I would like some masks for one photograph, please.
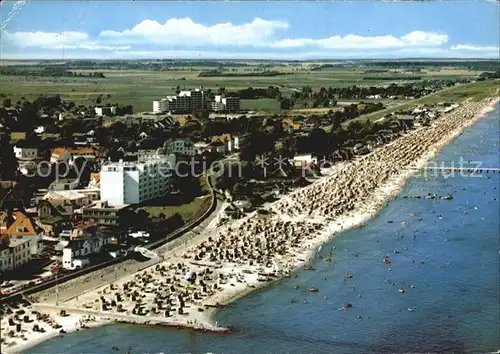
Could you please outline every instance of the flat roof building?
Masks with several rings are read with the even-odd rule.
[[[159,157],[154,159],[150,159],[144,162],[120,162],[104,164],[101,168],[100,179],[101,201],[106,201],[113,205],[136,204],[146,200],[164,196],[170,191],[170,184],[172,179],[174,166],[171,158],[165,157]]]

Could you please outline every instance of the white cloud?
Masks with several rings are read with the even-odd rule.
[[[16,46],[25,47],[34,47],[56,49],[64,47],[70,49],[97,50],[124,50],[131,49],[130,45],[143,46],[156,46],[158,50],[166,46],[176,46],[184,48],[190,48],[212,46],[237,46],[278,48],[282,49],[293,48],[352,49],[387,49],[411,47],[439,46],[448,42],[448,35],[431,32],[415,31],[400,37],[391,35],[373,36],[361,36],[354,34],[348,34],[343,36],[336,35],[324,38],[278,38],[277,31],[287,29],[289,25],[284,21],[255,18],[251,22],[242,24],[220,23],[209,26],[194,22],[191,18],[173,18],[163,23],[148,19],[144,20],[130,29],[126,29],[122,31],[104,30],[96,38],[90,39],[87,33],[71,31],[67,32],[5,32],[5,41]]]
[[[253,59],[294,59],[327,58],[436,57],[498,57],[499,46],[479,46],[461,44],[448,46],[448,34],[417,30],[398,37],[393,35],[365,36],[350,34],[343,36],[337,35],[321,38],[290,38],[280,31],[288,29],[289,25],[284,21],[256,18],[250,22],[241,24],[233,24],[229,22],[207,25],[196,23],[190,18],[173,18],[163,23],[147,19],[128,29],[122,31],[104,30],[97,36],[90,38],[89,34],[77,31],[57,32],[2,32],[2,40],[5,54],[19,58],[35,55],[52,55],[57,58],[60,49],[66,49],[66,54],[84,58],[178,58]],[[16,47],[19,53],[14,54]],[[234,48],[245,48],[240,51]]]
[[[155,44],[166,45],[178,44],[185,45],[259,45],[259,43],[268,42],[274,35],[276,30],[288,28],[288,23],[281,21],[272,21],[256,18],[252,22],[239,25],[235,25],[229,22],[216,24],[212,26],[207,26],[193,22],[190,18],[177,19],[173,18],[162,24],[156,21],[150,20],[144,20],[140,23],[129,30],[125,30],[121,32],[113,31],[104,31],[100,33],[99,37],[105,39],[122,41],[128,43],[146,42]]]
[[[54,46],[53,49],[78,49],[94,51],[109,51],[126,50],[130,50],[132,46],[112,46],[102,45],[94,43],[87,43],[89,44],[69,45],[62,45]]]
[[[430,32],[414,31],[399,38],[391,35],[377,36],[360,36],[353,34],[349,34],[343,37],[337,35],[325,38],[314,39],[310,38],[291,38],[277,39],[276,32],[281,29],[288,29],[288,23],[275,20],[267,20],[256,18],[252,22],[239,25],[235,25],[231,23],[222,23],[211,26],[206,26],[195,22],[189,18],[176,19],[172,18],[163,24],[152,20],[144,20],[132,28],[121,31],[102,31],[99,36],[102,39],[123,43],[146,43],[158,45],[170,45],[189,46],[194,45],[241,46],[285,48],[315,47],[330,49],[358,49],[381,48],[395,48],[409,46],[433,46],[447,43],[448,35]]]
[[[410,33],[401,37],[401,39],[405,44],[418,46],[435,45],[440,45],[448,43],[448,36],[445,34],[441,34],[432,32],[414,31]]]
[[[500,47],[496,46],[483,46],[463,45],[455,45],[450,47],[451,50],[462,51],[484,52],[497,52],[497,54],[500,50]]]
[[[314,46],[329,49],[365,49],[388,48],[394,48],[422,46],[434,46],[446,44],[449,37],[445,34],[432,33],[432,32],[415,31],[399,38],[391,35],[379,36],[361,36],[350,34],[343,37],[337,35],[321,39],[311,39],[307,38],[297,39],[284,39],[271,44],[272,47],[283,48],[295,48],[307,46]]]
[[[68,49],[97,50],[127,50],[131,48],[130,46],[122,46],[104,45],[100,44],[96,41],[90,41],[88,34],[80,32],[71,31],[65,32],[18,32],[11,32],[4,31],[2,34],[2,40],[4,44],[18,46],[16,47],[27,48],[62,49]]]
[[[11,33],[4,30],[2,38],[5,42],[14,44],[21,47],[55,48],[55,47],[79,42],[83,42],[88,40],[88,34],[80,32],[68,31],[70,32],[40,32],[42,31],[34,32],[15,32]]]

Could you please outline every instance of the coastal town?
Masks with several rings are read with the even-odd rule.
[[[303,266],[320,245],[341,231],[366,223],[397,192],[407,176],[423,165],[428,157],[480,117],[478,113],[495,103],[489,100],[419,104],[416,95],[424,97],[468,83],[438,81],[424,86],[403,84],[404,90],[413,90],[413,96],[392,97],[399,86],[392,84],[351,95],[360,101],[324,113],[309,116],[284,114],[264,119],[256,112],[242,112],[238,96],[213,95],[199,88],[152,102],[152,112],[132,114],[129,107],[109,106],[79,107],[56,96],[13,104],[5,97],[1,111],[2,145],[2,210],[1,214],[2,246],[2,347],[8,352],[16,352],[47,338],[111,322],[143,323],[217,331],[229,331],[212,320],[214,311],[231,300],[276,279],[293,276],[296,269]],[[376,101],[382,97],[416,102],[410,106],[389,109]],[[380,110],[390,112],[373,121],[356,121],[357,116],[370,115]],[[192,174],[182,174],[182,164],[190,167]],[[342,99],[334,93],[330,100]],[[326,261],[334,257],[331,249]],[[377,103],[363,103],[366,98]],[[220,170],[211,168],[217,162]]]
[[[500,89],[500,1],[194,1],[45,1],[13,0],[0,2],[0,354],[104,353],[213,354],[395,353],[500,353]]]
[[[288,96],[276,86],[235,90],[199,87],[175,89],[176,93],[151,101],[151,111],[135,112],[133,105],[103,103],[99,96],[92,105],[79,105],[59,95],[41,95],[32,101],[24,98],[16,102],[4,93],[0,109],[1,173],[0,195],[2,352],[19,352],[49,338],[95,326],[117,322],[183,327],[209,331],[231,331],[212,319],[216,310],[257,288],[284,277],[294,277],[298,267],[311,267],[309,260],[323,243],[345,230],[365,224],[397,193],[408,176],[424,166],[428,159],[496,104],[498,73],[465,79],[400,81],[372,86],[323,87],[316,91],[307,85]],[[243,109],[241,101],[253,95],[271,97],[279,102],[280,113]],[[460,92],[480,85],[493,91],[476,99],[446,99],[446,93]],[[333,248],[323,259],[331,263]],[[318,292],[317,288],[310,286],[308,292]],[[344,303],[345,310],[353,305]]]

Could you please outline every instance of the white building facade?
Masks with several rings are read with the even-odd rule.
[[[220,112],[224,111],[229,112],[235,112],[240,111],[240,98],[238,97],[224,97],[220,95],[215,95],[215,100],[211,105],[213,111]]]
[[[110,238],[98,237],[93,237],[95,238],[90,238],[78,240],[73,240],[69,242],[67,246],[63,249],[62,264],[63,268],[67,269],[72,270],[83,267],[89,263],[88,256],[94,253],[100,252],[102,247],[106,244],[110,242]]]
[[[164,196],[169,192],[175,165],[172,165],[172,159],[165,157],[159,157],[154,159],[149,159],[144,162],[121,162],[105,164],[101,167],[100,180],[101,201],[105,201],[116,206],[130,204],[136,204],[146,200]]]
[[[240,98],[238,97],[225,97],[221,99],[221,101],[224,105],[227,112],[235,112],[240,111]]]
[[[3,242],[0,248],[0,271],[11,271],[20,267],[25,264],[31,260],[30,244],[28,240],[12,240],[7,244]]]
[[[25,147],[20,147],[14,146],[13,150],[14,154],[17,159],[25,160],[34,159],[38,156],[38,150],[37,148],[29,147],[31,148]]]
[[[95,107],[95,112],[96,116],[112,115],[116,115],[116,107],[112,106],[113,107]]]
[[[153,101],[153,113],[156,114],[160,114],[169,111],[169,107],[171,110],[174,105],[173,99],[169,98],[164,98],[159,101]]]
[[[167,150],[169,154],[181,155],[186,156],[194,156],[196,155],[196,151],[193,143],[187,140],[179,139],[177,139],[172,141],[168,142],[167,146]]]
[[[199,89],[188,91],[180,91],[178,95],[174,96],[168,96],[159,100],[153,101],[153,113],[158,114],[164,113],[168,111],[187,112],[191,112],[192,110],[201,109],[205,108],[205,96],[203,90]]]

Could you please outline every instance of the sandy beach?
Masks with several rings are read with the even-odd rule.
[[[11,314],[2,317],[2,352],[17,353],[60,334],[61,328],[67,333],[93,326],[116,322],[140,323],[186,327],[202,330],[225,331],[224,327],[212,320],[216,309],[277,279],[294,276],[294,271],[301,266],[309,267],[309,260],[325,242],[343,231],[367,223],[390,199],[395,197],[409,176],[417,171],[444,146],[494,108],[499,99],[487,99],[480,102],[465,101],[460,107],[433,122],[431,126],[414,130],[367,155],[333,167],[307,187],[296,190],[265,206],[266,213],[255,213],[225,225],[218,227],[218,217],[214,218],[201,234],[191,240],[158,254],[160,261],[142,270],[126,275],[97,288],[89,287],[89,291],[54,305],[49,301],[11,309]],[[324,262],[329,262],[335,256],[334,249],[321,251]],[[34,331],[34,324],[45,329],[44,333]],[[17,332],[13,324],[21,323],[21,331]],[[61,316],[61,310],[65,310],[69,316]],[[14,318],[16,311],[26,311]],[[23,321],[26,314],[32,322]],[[318,290],[310,287],[309,292]]]

